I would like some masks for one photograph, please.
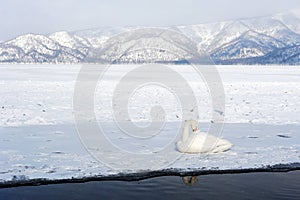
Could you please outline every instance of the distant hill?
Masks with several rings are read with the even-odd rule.
[[[216,64],[279,64],[300,65],[300,15],[295,11],[270,16],[206,24],[168,27],[170,31],[160,34],[157,29],[153,29],[153,34],[148,34],[149,29],[139,29],[140,27],[110,27],[70,32],[56,32],[48,35],[30,34],[22,35],[14,39],[0,43],[0,62],[5,63],[80,63],[84,62],[93,63],[138,63],[159,62],[184,63],[184,59],[193,59],[196,52],[200,57],[203,55],[209,55]],[[114,38],[114,36],[123,32],[123,37]],[[186,35],[172,34],[172,30]],[[193,42],[188,41],[185,36],[189,37]]]

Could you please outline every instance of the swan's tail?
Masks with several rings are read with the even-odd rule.
[[[215,147],[212,151],[212,153],[218,153],[226,151],[230,149],[233,145],[233,144],[228,141],[225,140],[223,143]]]

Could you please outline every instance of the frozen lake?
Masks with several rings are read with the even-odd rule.
[[[300,67],[282,66],[221,66],[216,67],[221,77],[225,95],[225,121],[224,128],[220,136],[232,142],[235,146],[230,150],[221,154],[207,155],[192,155],[182,154],[177,151],[174,144],[177,138],[172,136],[182,119],[178,102],[166,92],[153,87],[143,88],[132,96],[132,109],[129,113],[132,121],[138,123],[147,123],[151,116],[148,107],[159,104],[165,109],[166,115],[165,133],[150,140],[137,140],[127,135],[123,135],[114,123],[114,116],[111,112],[111,92],[118,76],[124,74],[124,69],[133,66],[117,66],[105,77],[96,89],[95,100],[95,113],[96,119],[106,131],[106,135],[111,143],[122,150],[115,152],[105,152],[99,151],[97,155],[104,158],[101,163],[95,159],[84,146],[79,136],[74,118],[73,99],[76,80],[81,65],[0,65],[0,108],[1,112],[0,125],[0,180],[1,184],[24,182],[37,179],[60,180],[74,178],[116,176],[151,171],[151,158],[154,166],[158,161],[164,164],[161,169],[176,172],[201,171],[210,173],[231,170],[249,170],[262,169],[267,170],[273,167],[277,169],[288,169],[299,168],[300,158]],[[193,89],[198,103],[199,121],[199,126],[201,130],[207,131],[212,123],[211,116],[212,112],[208,89],[206,84],[183,66],[171,66],[180,74],[186,78]],[[166,142],[171,147],[163,157],[157,153]],[[122,109],[118,113],[113,113],[124,119],[124,124],[129,123]],[[144,79],[143,74],[137,74],[132,82]],[[169,79],[170,83],[176,87],[181,87],[181,83]],[[118,168],[111,168],[107,161],[117,163]],[[124,156],[125,151],[130,153],[138,156]],[[167,80],[169,75],[165,73],[166,80],[162,79],[163,83]],[[150,77],[156,77],[155,70]],[[165,158],[175,158],[170,160]]]

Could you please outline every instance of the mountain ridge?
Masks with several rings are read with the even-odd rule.
[[[283,64],[296,65],[300,64],[300,15],[296,12],[288,12],[265,17],[253,18],[194,25],[185,25],[168,27],[171,32],[166,31],[160,35],[154,31],[159,29],[143,27],[108,27],[75,31],[70,32],[64,31],[55,32],[47,35],[37,34],[27,34],[19,36],[11,40],[0,42],[0,63],[80,63],[84,62],[93,63],[108,63],[115,62],[120,63],[177,62],[181,63],[185,58],[190,59],[196,51],[200,56],[205,55],[209,55],[215,64]],[[189,43],[185,38],[190,38],[196,45]],[[122,40],[124,35],[127,40]],[[167,30],[165,27],[160,30]],[[180,32],[177,35],[174,31]]]

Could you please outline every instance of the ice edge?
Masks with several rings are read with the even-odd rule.
[[[0,182],[0,188],[4,188],[26,186],[35,186],[52,184],[75,183],[83,183],[93,181],[136,181],[163,176],[197,176],[202,175],[225,174],[253,173],[256,172],[287,172],[291,171],[300,170],[300,163],[296,162],[295,163],[283,164],[267,165],[255,168],[228,169],[219,169],[218,167],[209,169],[205,168],[188,168],[184,169],[178,168],[172,168],[154,171],[148,171],[148,170],[131,173],[123,172],[111,175],[103,175],[87,176],[78,178],[74,177],[66,179],[48,179],[40,178],[36,179],[16,180],[6,181]]]

